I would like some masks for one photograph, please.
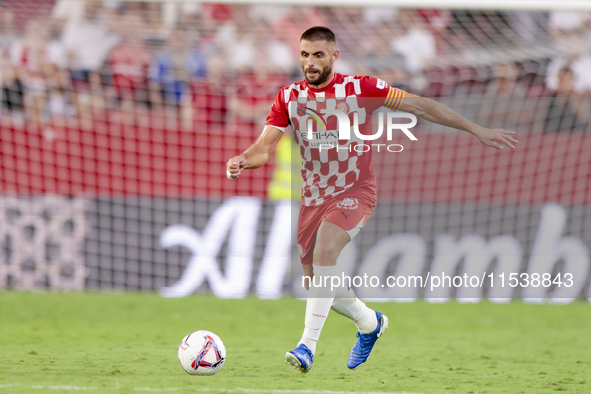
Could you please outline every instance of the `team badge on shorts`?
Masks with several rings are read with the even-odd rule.
[[[358,208],[359,204],[358,205],[358,201],[356,198],[352,198],[346,197],[348,198],[344,198],[337,203],[337,208],[349,210],[353,210]]]
[[[303,246],[299,244],[297,244],[297,248],[301,259],[302,258],[303,258],[305,254],[305,252]]]

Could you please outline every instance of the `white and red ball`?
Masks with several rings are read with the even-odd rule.
[[[215,334],[209,331],[204,330],[200,330],[191,333],[184,337],[180,344],[178,351],[178,356],[180,364],[186,372],[192,375],[212,375],[218,372],[222,367],[226,358],[226,349],[222,340]]]

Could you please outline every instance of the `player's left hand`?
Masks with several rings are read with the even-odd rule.
[[[518,140],[513,137],[516,133],[513,131],[509,131],[502,129],[495,129],[481,128],[474,133],[479,140],[485,145],[491,147],[501,150],[505,147],[503,145],[515,150],[514,144],[518,143]]]

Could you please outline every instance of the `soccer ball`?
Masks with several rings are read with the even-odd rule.
[[[184,337],[180,344],[178,351],[179,362],[184,370],[191,375],[212,375],[218,372],[222,367],[226,358],[226,349],[221,339],[215,334],[209,331],[204,330],[200,330],[191,333]]]

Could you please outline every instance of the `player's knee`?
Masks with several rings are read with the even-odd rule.
[[[319,229],[318,237],[317,237],[314,250],[313,260],[314,264],[325,266],[335,265],[338,257],[341,251],[350,240],[350,237],[348,233],[340,227],[330,222],[323,222]]]
[[[314,252],[314,261],[313,259],[315,265],[327,266],[336,264],[336,260],[340,252],[340,248],[336,244],[332,242],[326,243],[328,244],[316,245]]]

